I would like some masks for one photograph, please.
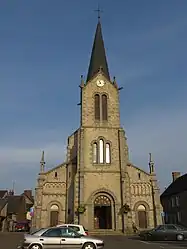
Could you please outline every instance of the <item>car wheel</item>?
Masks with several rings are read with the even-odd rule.
[[[28,248],[30,249],[42,249],[42,246],[38,244],[35,244],[31,245],[32,246]]]
[[[180,234],[179,233],[176,237],[176,240],[179,241],[183,241],[184,239],[184,235]]]
[[[87,242],[89,243],[85,243],[83,246],[83,249],[96,249],[96,247],[93,243]]]

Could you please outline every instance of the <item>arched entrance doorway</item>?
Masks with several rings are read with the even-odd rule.
[[[112,210],[111,201],[107,196],[103,195],[98,195],[100,196],[97,196],[94,202],[94,228],[97,229],[112,229]]]
[[[54,226],[58,225],[59,213],[59,207],[56,205],[52,205],[50,209],[50,226]]]
[[[139,205],[137,209],[137,213],[138,219],[139,228],[143,229],[147,228],[147,214],[146,209],[144,205]]]

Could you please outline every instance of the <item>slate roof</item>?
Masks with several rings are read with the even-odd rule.
[[[8,196],[7,201],[8,199],[8,206],[7,210],[8,214],[14,213],[18,213],[20,206],[22,203],[22,198],[24,197],[20,196]]]
[[[183,175],[175,180],[175,181],[170,184],[168,188],[164,191],[160,197],[162,199],[164,197],[168,196],[168,197],[182,192],[187,191],[187,174],[185,174]]]
[[[0,199],[0,210],[2,210],[6,204],[7,203],[7,199]]]
[[[94,41],[91,55],[89,68],[88,70],[87,81],[89,81],[94,75],[98,73],[99,69],[102,68],[102,71],[108,80],[110,80],[109,70],[108,67],[105,50],[103,38],[102,33],[101,23],[99,19],[96,30],[95,37]]]
[[[0,198],[3,198],[7,192],[7,190],[0,190]]]
[[[34,196],[29,195],[28,192],[25,192],[21,194],[21,196],[25,196],[26,197],[33,203],[34,203]],[[32,195],[32,192],[31,193]]]

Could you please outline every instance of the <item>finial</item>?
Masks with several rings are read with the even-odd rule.
[[[42,151],[41,163],[42,162],[44,162],[44,151]]]
[[[95,12],[98,12],[98,19],[99,21],[101,17],[101,13],[103,13],[104,12],[100,9],[100,5],[98,3],[98,9],[95,10]]]
[[[152,162],[152,153],[149,153],[149,162]]]
[[[45,163],[44,158],[44,151],[42,151],[42,155],[40,163],[40,171],[43,172],[44,172]]]
[[[116,80],[116,77],[114,75],[113,79],[113,83],[116,88],[118,88]]]
[[[154,173],[154,163],[152,159],[152,153],[149,153],[149,166],[150,174],[153,173]]]
[[[80,87],[83,88],[84,86],[84,82],[83,75],[81,75],[81,82]]]

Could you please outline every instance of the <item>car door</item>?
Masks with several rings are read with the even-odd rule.
[[[187,238],[187,228],[181,225],[176,224],[178,225],[176,225],[178,232],[179,233],[185,234],[184,235],[186,240]]]
[[[43,245],[43,249],[62,249],[61,244],[62,237],[61,230],[60,228],[52,228],[48,230],[40,237],[39,241],[40,239],[40,241]]]
[[[166,225],[166,236],[167,240],[175,240],[176,238],[177,231],[178,231],[176,226],[171,224],[167,224],[169,225]]]
[[[157,241],[162,240],[163,240],[165,236],[165,226],[163,225],[161,225],[157,227],[152,233],[152,239],[155,240],[159,240]]]
[[[64,249],[81,249],[82,247],[82,241],[80,237],[82,236],[76,232],[72,229],[67,227],[63,227],[62,229],[61,227],[61,235],[62,233],[61,242],[61,248]]]

